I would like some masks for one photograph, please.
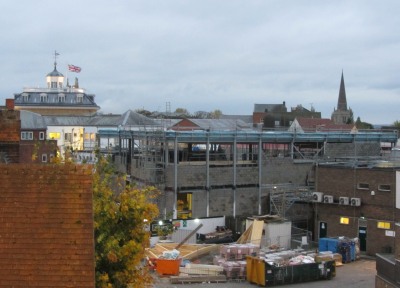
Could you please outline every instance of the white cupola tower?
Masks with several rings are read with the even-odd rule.
[[[59,55],[55,50],[54,57],[54,70],[51,72],[47,74],[46,79],[47,84],[47,88],[52,89],[63,89],[64,77],[62,73],[58,72],[56,67],[57,65],[57,56]]]

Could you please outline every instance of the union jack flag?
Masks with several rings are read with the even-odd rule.
[[[69,71],[78,73],[81,72],[81,68],[77,66],[73,65],[70,65],[69,63],[68,67]]]

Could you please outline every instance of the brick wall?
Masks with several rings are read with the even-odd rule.
[[[51,157],[57,157],[57,140],[29,140],[27,141],[21,141],[19,149],[19,163],[43,163],[43,162],[47,163],[51,163]],[[42,158],[45,154],[47,161],[43,161],[44,159]]]
[[[386,252],[390,249],[394,254],[395,246],[395,238],[385,232],[395,230],[394,224],[398,219],[394,205],[395,201],[395,172],[393,169],[371,168],[336,167],[330,166],[326,167],[320,166],[317,169],[316,182],[316,190],[325,194],[334,196],[334,204],[316,203],[316,212],[315,235],[319,235],[318,226],[319,221],[326,222],[328,226],[327,232],[329,237],[345,236],[350,237],[358,237],[359,229],[359,221],[366,221],[367,225],[366,253],[372,255],[379,253]],[[361,206],[348,206],[338,205],[339,197],[361,198]],[[377,228],[378,221],[390,222],[390,227],[388,230]],[[381,191],[377,188],[383,184],[391,186],[391,191]],[[340,217],[347,217],[350,221],[349,225],[340,224]],[[369,189],[358,189],[358,183],[369,183]],[[374,196],[370,193],[374,190]]]
[[[19,150],[20,132],[20,128],[21,124],[19,111],[7,110],[0,110],[0,152],[6,156],[8,161],[15,163],[19,163]],[[0,163],[5,162],[4,159],[0,159]]]
[[[94,252],[91,166],[65,165],[11,164],[0,166],[0,287],[94,287]]]
[[[0,142],[19,142],[20,140],[20,131],[21,123],[19,111],[7,110],[0,110]]]

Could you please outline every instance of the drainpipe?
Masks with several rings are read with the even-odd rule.
[[[261,135],[260,135],[258,151],[258,175],[259,180],[258,187],[259,185],[258,190],[258,214],[261,215],[262,211],[261,195],[262,189],[262,140]]]
[[[174,148],[174,194],[173,213],[173,218],[176,219],[177,217],[177,203],[178,185],[178,143],[177,136],[175,137]]]
[[[233,217],[236,218],[236,194],[237,168],[237,135],[234,136],[233,149]]]
[[[206,216],[209,217],[209,213],[210,193],[210,186],[209,163],[209,158],[210,154],[209,151],[210,147],[209,132],[207,132],[207,136],[206,153]]]

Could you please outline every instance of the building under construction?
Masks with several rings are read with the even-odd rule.
[[[277,132],[263,132],[251,130],[217,131],[176,131],[157,129],[148,129],[139,131],[123,130],[99,130],[99,139],[113,139],[116,147],[103,147],[102,151],[112,153],[116,163],[130,175],[132,180],[138,183],[157,186],[163,195],[159,200],[159,208],[164,217],[178,219],[208,217],[224,215],[233,217],[255,215],[274,214],[300,221],[309,217],[307,205],[295,205],[295,203],[309,203],[314,189],[315,175],[315,165],[321,161],[340,161],[364,158],[381,158],[384,153],[382,143],[387,143],[390,149],[397,141],[397,133],[390,131],[358,131],[354,133],[339,131],[300,133],[283,131]]]

